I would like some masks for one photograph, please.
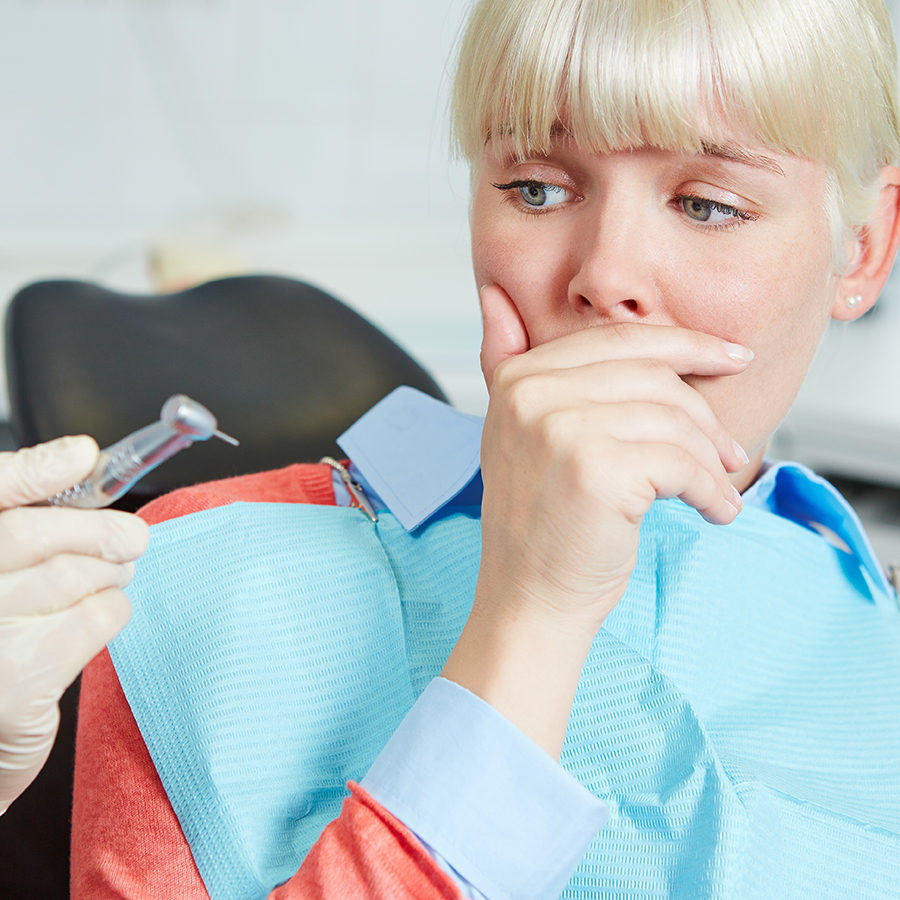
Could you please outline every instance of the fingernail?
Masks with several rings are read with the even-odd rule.
[[[754,358],[754,354],[752,350],[739,344],[723,341],[723,345],[728,356],[732,359],[738,362],[749,362]]]
[[[742,497],[740,493],[736,487],[732,487],[734,504],[735,503],[738,509],[742,509],[743,505]]]
[[[736,454],[742,463],[745,467],[749,462],[749,458],[747,454],[738,442],[733,440],[733,444],[734,450]]]

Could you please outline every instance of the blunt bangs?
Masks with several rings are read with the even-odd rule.
[[[882,0],[482,0],[473,12],[461,46],[453,98],[454,132],[459,149],[475,168],[491,135],[508,134],[520,156],[547,151],[561,129],[584,148],[601,153],[646,146],[696,153],[710,142],[720,143],[724,131],[775,150],[825,163],[833,173],[835,215],[853,229],[865,222],[874,206],[879,169],[900,157],[893,30]]]

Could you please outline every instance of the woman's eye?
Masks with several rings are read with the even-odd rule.
[[[547,208],[557,205],[570,199],[570,192],[558,186],[536,181],[530,180],[526,181],[516,181],[505,184],[493,184],[498,190],[506,192],[515,190],[523,203],[530,207],[537,208]]]
[[[691,196],[686,196],[678,198],[682,209],[688,217],[694,221],[710,224],[720,224],[737,219],[746,220],[751,220],[756,217],[744,211],[731,206],[703,198]]]

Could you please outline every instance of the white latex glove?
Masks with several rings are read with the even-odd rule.
[[[0,815],[32,781],[46,761],[56,735],[59,719],[58,700],[86,663],[129,622],[131,605],[122,591],[133,575],[133,561],[145,550],[149,533],[146,524],[134,515],[112,510],[79,510],[49,507],[24,508],[74,484],[92,471],[100,453],[94,440],[83,436],[62,439],[14,453],[0,453]]]

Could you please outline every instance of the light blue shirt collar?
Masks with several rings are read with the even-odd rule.
[[[480,505],[480,446],[483,418],[465,414],[415,389],[403,386],[398,388],[379,402],[338,438],[337,443],[352,462],[352,474],[357,477],[374,507],[388,508],[407,531],[412,531],[436,513],[450,505]],[[470,500],[461,496],[470,484],[475,495]]]
[[[379,402],[338,439],[338,444],[352,461],[352,474],[358,480],[375,508],[388,509],[410,532],[438,513],[481,504],[480,443],[483,419],[463,413],[410,387],[400,387]],[[744,505],[762,508],[818,532],[841,551],[851,554],[872,583],[892,597],[895,593],[854,510],[832,485],[799,463],[766,461],[761,477],[743,494]],[[336,484],[339,503],[344,489],[338,479]]]

